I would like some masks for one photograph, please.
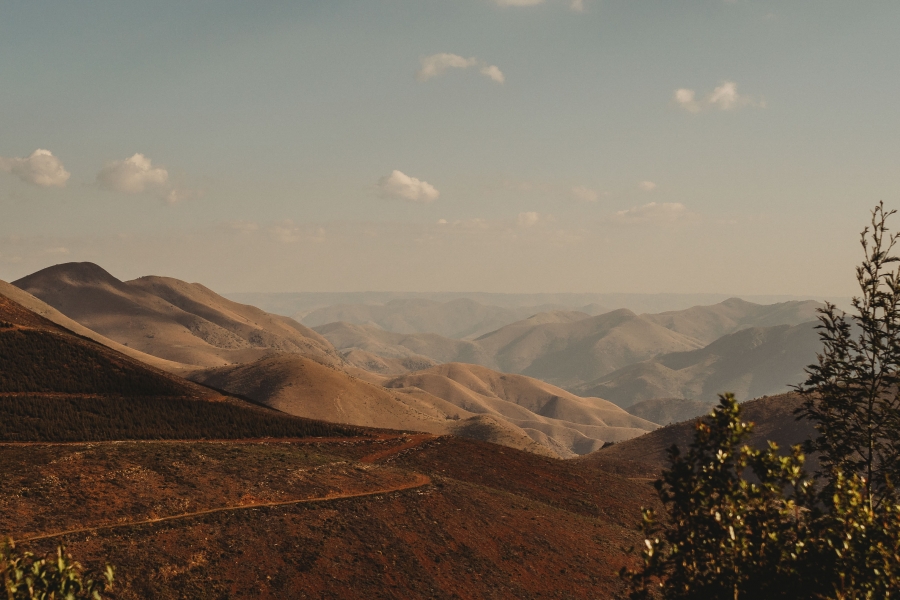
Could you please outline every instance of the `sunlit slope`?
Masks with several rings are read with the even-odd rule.
[[[623,309],[584,319],[582,313],[560,312],[538,315],[481,337],[476,340],[496,360],[500,370],[532,376],[569,389],[602,376],[615,370],[662,353],[692,350],[703,347],[699,341],[656,324],[641,317],[628,310]]]
[[[29,310],[66,329],[78,335],[88,338],[142,362],[173,373],[185,372],[196,368],[196,366],[179,363],[153,356],[117,342],[83,326],[43,301],[13,285],[4,281],[0,280],[0,294],[16,302]]]
[[[244,438],[265,437],[302,437],[310,435],[343,435],[348,428],[300,419],[225,396],[129,357],[90,339],[79,336],[0,294],[0,440],[26,442],[35,441],[64,442],[145,439]]]
[[[784,392],[804,380],[804,368],[815,361],[816,353],[822,347],[815,329],[816,321],[794,326],[784,325],[772,327],[745,329],[726,336],[699,350],[666,354],[619,370],[579,388],[579,392],[585,395],[597,395],[623,406],[654,398],[685,398],[703,401],[714,401],[721,392],[733,392],[741,400]]]
[[[384,383],[387,388],[418,388],[451,403],[468,412],[496,417],[522,428],[537,441],[554,449],[562,455],[583,454],[593,451],[606,443],[630,438],[655,428],[655,424],[629,414],[611,403],[598,398],[582,398],[539,380],[519,375],[505,374],[474,365],[451,363],[399,377]]]
[[[338,322],[316,327],[315,331],[323,336],[352,364],[364,368],[371,359],[364,355],[352,354],[360,351],[387,359],[392,359],[424,368],[436,363],[459,362],[471,363],[496,368],[495,361],[475,342],[454,339],[431,333],[400,334],[388,331],[372,325],[355,325],[343,322]]]
[[[334,351],[326,340],[311,330],[288,318],[269,314],[255,308],[230,301],[197,284],[190,284],[169,278],[147,277],[123,283],[93,263],[69,263],[47,268],[13,283],[91,330],[144,353],[175,362],[203,366],[212,366],[244,362],[256,359],[275,350],[297,352],[328,361],[338,360]]]

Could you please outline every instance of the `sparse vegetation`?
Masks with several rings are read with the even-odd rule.
[[[68,554],[63,546],[58,546],[55,553],[39,558],[30,552],[19,553],[10,539],[0,547],[0,575],[7,600],[100,600],[103,593],[112,589],[114,570],[109,564],[102,575],[97,576],[84,572],[82,566]]]
[[[773,442],[764,450],[751,449],[745,444],[753,426],[740,420],[740,408],[732,395],[726,394],[711,415],[697,423],[693,441],[684,455],[675,445],[669,451],[669,466],[655,485],[666,510],[659,519],[652,510],[644,510],[643,568],[636,572],[622,571],[632,584],[631,598],[728,598],[864,599],[897,597],[900,586],[900,511],[895,484],[900,466],[900,269],[886,269],[899,259],[890,255],[900,236],[890,234],[886,222],[893,213],[880,204],[873,210],[871,226],[862,232],[862,245],[867,257],[856,272],[862,295],[852,301],[856,312],[849,320],[831,304],[821,311],[819,330],[824,347],[817,364],[809,367],[807,383],[797,389],[806,397],[799,414],[814,422],[819,435],[805,446],[818,453],[822,468],[811,478],[803,469],[805,457],[799,445],[786,457]]]
[[[164,397],[133,396],[129,397],[24,395],[0,397],[0,441],[46,441],[50,442],[161,439],[228,439],[270,437],[337,437],[361,435],[360,431],[350,427],[306,419],[227,403]]]
[[[30,329],[17,329],[0,333],[0,392],[29,393],[112,394],[135,396],[180,396],[185,394],[183,387],[131,361],[121,360],[113,353],[91,342],[81,340],[75,337],[54,332]]]

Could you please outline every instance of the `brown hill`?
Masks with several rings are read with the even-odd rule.
[[[663,426],[692,419],[698,416],[709,413],[716,404],[712,402],[706,402],[681,398],[654,398],[633,404],[625,409],[630,413]]]
[[[694,350],[703,346],[698,341],[663,327],[636,315],[630,311],[622,309],[594,317],[584,318],[582,313],[560,312],[538,315],[524,321],[512,324],[476,339],[486,352],[494,357],[501,370],[528,375],[571,389],[633,363],[667,352]]]
[[[405,334],[432,333],[455,339],[476,337],[546,309],[540,306],[506,307],[486,305],[467,298],[460,298],[444,302],[421,299],[395,299],[382,304],[341,304],[316,309],[296,317],[304,324],[314,328],[339,321],[354,325],[372,325],[389,332]]]
[[[194,381],[250,399],[288,414],[336,423],[399,430],[422,431],[440,434],[452,433],[523,449],[545,455],[556,456],[555,452],[534,442],[523,430],[501,420],[484,420],[454,404],[420,389],[386,389],[377,384],[349,375],[345,372],[299,355],[280,354],[268,356],[252,363],[198,371],[190,375]]]
[[[606,442],[626,439],[655,428],[655,424],[631,415],[607,402],[596,398],[579,398],[553,386],[527,377],[502,374],[479,366],[451,363],[393,379],[359,378],[297,355],[284,354],[268,356],[253,363],[199,371],[190,376],[193,380],[264,404],[293,415],[361,426],[455,434],[552,456],[570,457],[595,450]]]
[[[651,487],[569,461],[556,461],[501,447],[451,438],[421,442],[357,440],[340,443],[132,443],[4,448],[0,466],[8,476],[0,492],[0,530],[15,536],[19,549],[42,552],[61,542],[89,568],[101,568],[106,560],[117,566],[116,597],[121,599],[294,598],[618,598],[625,591],[617,570],[635,561],[622,550],[641,541],[636,529],[641,505],[655,505]],[[67,535],[27,541],[29,537],[69,531]],[[85,495],[84,481],[92,481],[90,493]]]
[[[251,361],[274,351],[298,352],[327,362],[339,360],[328,342],[313,331],[286,317],[268,314],[258,309],[227,300],[198,284],[188,284],[171,278],[147,277],[123,283],[93,263],[68,263],[48,268],[12,283],[93,331],[142,352],[178,363],[202,366],[211,366]]]
[[[294,418],[229,398],[123,355],[92,340],[78,336],[0,294],[0,440],[40,441],[191,438],[216,437],[225,438],[271,436],[342,435],[349,429]]]
[[[733,392],[741,400],[784,392],[805,379],[804,368],[815,361],[816,353],[822,347],[815,329],[816,321],[794,326],[783,325],[773,327],[744,329],[726,336],[699,350],[666,354],[621,369],[577,389],[581,394],[601,396],[621,406],[655,398],[686,398],[707,402],[715,401],[720,392]]]
[[[582,459],[586,465],[597,465],[628,473],[644,472],[652,475],[667,465],[666,450],[673,444],[685,449],[692,441],[697,418],[690,420],[666,426],[644,435],[600,450]],[[770,439],[786,450],[814,436],[815,432],[809,421],[796,419],[794,412],[802,404],[798,394],[790,393],[774,396],[762,397],[742,404],[742,419],[755,424],[750,443],[753,447],[763,448]],[[816,469],[816,464],[814,458],[807,463],[808,469]]]
[[[823,307],[821,303],[810,300],[785,302],[768,305],[761,305],[736,298],[732,298],[714,305],[693,307],[683,310],[641,315],[646,319],[674,331],[708,344],[725,335],[733,333],[741,329],[753,327],[767,327],[781,325],[796,325],[815,320],[817,316],[817,309]]]
[[[551,448],[562,456],[585,454],[601,447],[604,443],[626,439],[655,428],[655,424],[629,414],[612,404],[599,398],[582,398],[546,383],[526,376],[499,373],[486,368],[468,364],[450,363],[395,378],[384,383],[385,388],[417,388],[442,399],[470,413],[494,416],[522,429],[536,441]]]
[[[0,280],[0,294],[17,303],[32,312],[78,335],[95,341],[114,350],[144,363],[172,373],[179,373],[191,370],[196,367],[162,359],[142,352],[114,341],[85,327],[34,296],[7,282]]]
[[[404,334],[391,332],[372,325],[355,325],[343,322],[335,322],[313,329],[324,337],[352,364],[360,362],[357,366],[364,368],[367,361],[360,361],[360,357],[352,354],[359,351],[416,366],[421,369],[437,363],[462,362],[481,365],[494,368],[495,363],[478,344],[468,341],[454,339],[431,333]]]

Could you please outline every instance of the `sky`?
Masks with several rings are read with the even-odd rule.
[[[0,0],[0,279],[10,281],[59,262],[93,261],[123,280],[153,274],[200,282],[219,292],[388,291],[714,293],[842,296],[854,294],[854,266],[861,260],[858,236],[878,200],[900,209],[900,2],[892,1],[782,0],[491,0],[167,1],[136,3],[85,0],[75,3]]]

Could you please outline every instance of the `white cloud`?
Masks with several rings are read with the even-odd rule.
[[[45,253],[51,255],[66,255],[70,254],[70,250],[65,247],[53,247],[45,249]]]
[[[690,112],[699,112],[701,109],[699,104],[695,99],[695,91],[690,89],[682,88],[677,90],[674,95],[675,100],[681,107]]]
[[[519,227],[526,228],[531,227],[536,224],[541,220],[541,216],[539,213],[531,211],[532,212],[524,212],[519,214],[517,218],[516,222]]]
[[[138,153],[127,159],[108,162],[97,175],[97,181],[100,186],[111,190],[129,194],[137,194],[153,188],[158,189],[163,187],[168,181],[168,172],[164,167],[153,167],[150,159]]]
[[[575,12],[583,12],[585,7],[584,6],[584,0],[571,0],[570,5],[570,9]]]
[[[394,170],[390,175],[382,177],[377,184],[382,196],[414,202],[429,203],[439,198],[439,191],[432,185],[417,178],[409,176],[398,170]]]
[[[571,193],[574,198],[582,202],[595,202],[598,200],[599,196],[598,192],[584,186],[576,186],[571,189]]]
[[[637,184],[640,190],[647,192],[653,191],[657,186],[654,182],[650,181],[642,181]]]
[[[724,110],[729,110],[740,104],[744,100],[737,92],[737,86],[735,82],[726,82],[715,88],[708,98],[708,102],[712,105]]]
[[[505,82],[505,77],[498,67],[494,65],[489,65],[481,68],[480,73],[488,77],[494,81],[501,84]]]
[[[749,96],[738,94],[737,85],[734,81],[725,81],[718,86],[701,102],[696,99],[696,92],[690,89],[682,88],[675,91],[674,98],[677,104],[682,108],[690,112],[698,112],[706,108],[716,109],[726,111],[746,106],[752,106],[764,109],[766,105],[763,99],[757,100]]]
[[[474,57],[468,58],[449,53],[440,53],[424,57],[420,61],[421,65],[415,76],[417,80],[423,82],[443,74],[449,69],[453,68],[466,70],[471,67],[481,66],[480,73],[498,83],[504,83],[505,78],[502,72],[497,66],[489,64]]]
[[[610,221],[629,224],[671,224],[684,218],[688,213],[686,207],[680,203],[659,203],[652,202],[643,206],[635,207],[617,212],[609,218]]]
[[[44,149],[37,149],[28,158],[6,158],[0,157],[0,171],[10,172],[18,177],[23,181],[42,187],[64,187],[70,176],[69,172],[65,170],[60,160],[49,151]]]

